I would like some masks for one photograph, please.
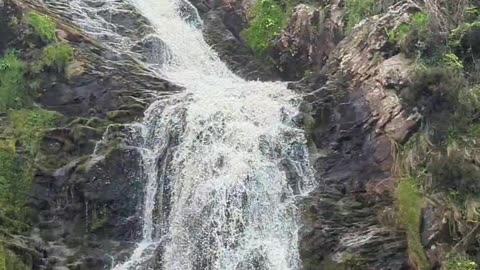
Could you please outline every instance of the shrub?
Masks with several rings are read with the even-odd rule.
[[[271,47],[270,42],[274,37],[278,36],[283,27],[286,22],[287,16],[285,11],[273,0],[258,0],[252,8],[250,15],[251,19],[249,26],[240,33],[250,48],[252,48],[257,54],[262,55]]]
[[[46,129],[52,126],[57,118],[57,114],[54,112],[36,108],[29,110],[24,109],[10,112],[8,116],[10,125],[7,131],[7,135],[9,135],[15,139],[33,156],[37,152],[40,139],[41,139]]]
[[[44,48],[41,58],[37,64],[36,70],[39,71],[43,70],[45,67],[48,68],[54,69],[58,72],[63,72],[68,65],[73,59],[74,53],[73,48],[69,45],[65,43],[55,43]]]
[[[424,12],[416,12],[412,17],[411,19],[412,27],[418,31],[423,32],[427,30],[428,30],[428,15]]]
[[[405,227],[407,235],[408,250],[410,258],[416,265],[418,269],[422,270],[427,269],[429,265],[420,238],[420,227],[421,219],[420,221],[421,210],[424,204],[424,200],[419,191],[417,180],[414,176],[401,179],[396,190],[396,195],[398,211],[398,216],[397,216],[399,223]]]
[[[23,87],[24,63],[18,59],[13,51],[7,51],[4,57],[0,59],[0,111],[4,111],[9,108],[13,108],[25,104],[27,96]]]
[[[463,256],[459,255],[451,255],[449,256],[448,256],[446,261],[443,263],[442,270],[474,270],[478,269],[478,265],[474,262]]]
[[[351,31],[354,26],[364,19],[375,14],[379,13],[381,6],[379,5],[379,1],[373,0],[345,0],[345,12],[346,10],[345,19],[345,25],[346,29],[345,29],[347,33]]]
[[[470,23],[466,23],[461,25],[452,31],[449,37],[449,45],[456,54],[463,60],[468,61],[472,61],[480,56],[480,21]]]
[[[465,198],[469,193],[474,195],[480,193],[480,168],[470,161],[465,159],[463,151],[458,150],[446,155],[442,155],[434,158],[428,167],[432,175],[432,179],[434,188],[439,189],[446,192],[455,191],[459,192]]]
[[[400,93],[403,101],[409,107],[417,107],[422,112],[428,116],[433,117],[440,116],[440,114],[451,113],[455,110],[458,103],[458,98],[460,90],[466,85],[462,74],[455,70],[443,67],[433,67],[430,68],[418,70],[409,89]]]
[[[50,43],[56,41],[56,26],[54,21],[49,17],[45,15],[33,11],[26,14],[25,18],[25,22],[32,27],[36,35],[37,35],[46,43]]]
[[[460,92],[459,97],[459,102],[461,106],[459,109],[462,109],[462,111],[469,114],[470,115],[472,115],[480,113],[480,85],[475,85],[469,88],[465,88]]]
[[[401,43],[405,42],[404,41],[407,37],[411,29],[409,25],[405,23],[403,23],[401,24],[388,33],[389,39],[392,42]]]

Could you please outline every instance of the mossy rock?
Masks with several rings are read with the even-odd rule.
[[[114,110],[116,111],[111,111],[107,113],[107,118],[111,121],[118,123],[126,123],[131,122],[135,119],[135,115],[132,111],[128,110]]]

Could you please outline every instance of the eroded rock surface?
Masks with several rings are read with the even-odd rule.
[[[15,251],[15,256],[34,269],[104,269],[112,266],[114,256],[122,256],[120,252],[129,250],[139,239],[144,188],[140,170],[142,161],[138,149],[128,146],[125,131],[128,127],[121,124],[140,120],[146,107],[156,98],[182,89],[153,74],[129,55],[120,54],[98,43],[80,31],[65,18],[54,14],[39,2],[7,0],[0,5],[0,21],[2,40],[0,44],[0,52],[6,47],[13,47],[27,55],[36,50],[29,42],[28,35],[22,27],[11,27],[12,20],[21,20],[21,14],[33,10],[53,16],[58,28],[58,37],[75,49],[75,59],[68,67],[65,75],[49,72],[42,74],[41,92],[35,101],[44,108],[58,112],[61,116],[59,126],[46,131],[36,158],[31,206],[33,214],[31,236],[4,236],[6,253]],[[137,14],[127,10],[112,17],[123,34],[138,37],[148,34],[149,28]],[[100,146],[100,142],[107,128],[111,137]]]
[[[317,159],[315,165],[320,186],[305,202],[305,226],[302,234],[301,252],[305,265],[305,269],[341,269],[355,265],[360,265],[366,269],[408,269],[409,265],[405,235],[402,231],[393,226],[392,196],[395,183],[393,176],[395,146],[402,143],[415,131],[421,116],[403,109],[395,91],[408,86],[413,62],[400,54],[393,56],[386,32],[402,22],[408,21],[409,15],[418,10],[418,6],[410,2],[402,2],[392,7],[387,14],[366,21],[355,29],[356,33],[342,41],[333,52],[322,71],[323,75],[310,81],[309,86],[312,90],[306,94],[305,119],[314,119],[308,122]]]

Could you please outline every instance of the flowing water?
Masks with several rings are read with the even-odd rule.
[[[154,48],[159,60],[155,63],[145,63],[154,73],[184,88],[183,92],[158,99],[147,109],[143,121],[132,125],[135,141],[142,154],[145,186],[142,238],[129,258],[112,267],[117,270],[150,269],[182,270],[197,269],[240,270],[254,269],[263,270],[299,269],[301,264],[298,252],[298,233],[299,225],[295,200],[314,185],[303,131],[294,124],[301,98],[279,82],[246,81],[232,73],[203,39],[201,28],[202,23],[195,9],[190,3],[179,0],[152,0],[110,1],[100,5],[92,5],[91,1],[75,0],[62,3],[52,0],[50,5],[71,10],[71,18],[86,31],[118,52],[135,54],[130,51],[137,41],[118,33],[114,24],[105,16],[99,16],[103,11],[121,9],[130,4],[146,18],[154,30],[152,35],[160,39],[162,46]]]

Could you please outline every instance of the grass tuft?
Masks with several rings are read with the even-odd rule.
[[[419,270],[429,269],[429,264],[420,239],[420,222],[421,210],[424,204],[424,199],[419,190],[417,180],[415,177],[407,177],[402,179],[399,183],[396,191],[398,207],[398,221],[405,227],[407,235],[408,249],[410,259],[416,266]]]
[[[25,104],[26,96],[25,89],[22,87],[23,83],[23,78],[25,67],[24,63],[18,59],[14,51],[11,50],[6,52],[3,58],[0,58],[0,111],[4,111],[9,108],[13,108],[18,107]]]
[[[43,70],[45,68],[55,69],[59,73],[63,72],[71,61],[73,60],[74,54],[73,48],[69,44],[63,43],[55,43],[44,48],[43,50],[42,57],[37,64],[37,71]]]
[[[6,132],[8,137],[12,137],[16,140],[33,156],[36,154],[40,141],[43,136],[45,129],[52,127],[57,118],[57,113],[41,109],[36,108],[30,110],[26,109],[11,111],[8,116],[10,125]]]
[[[46,44],[56,41],[56,24],[51,18],[47,16],[34,11],[27,13],[25,17],[25,21],[28,25],[32,27],[36,35],[38,35]]]

